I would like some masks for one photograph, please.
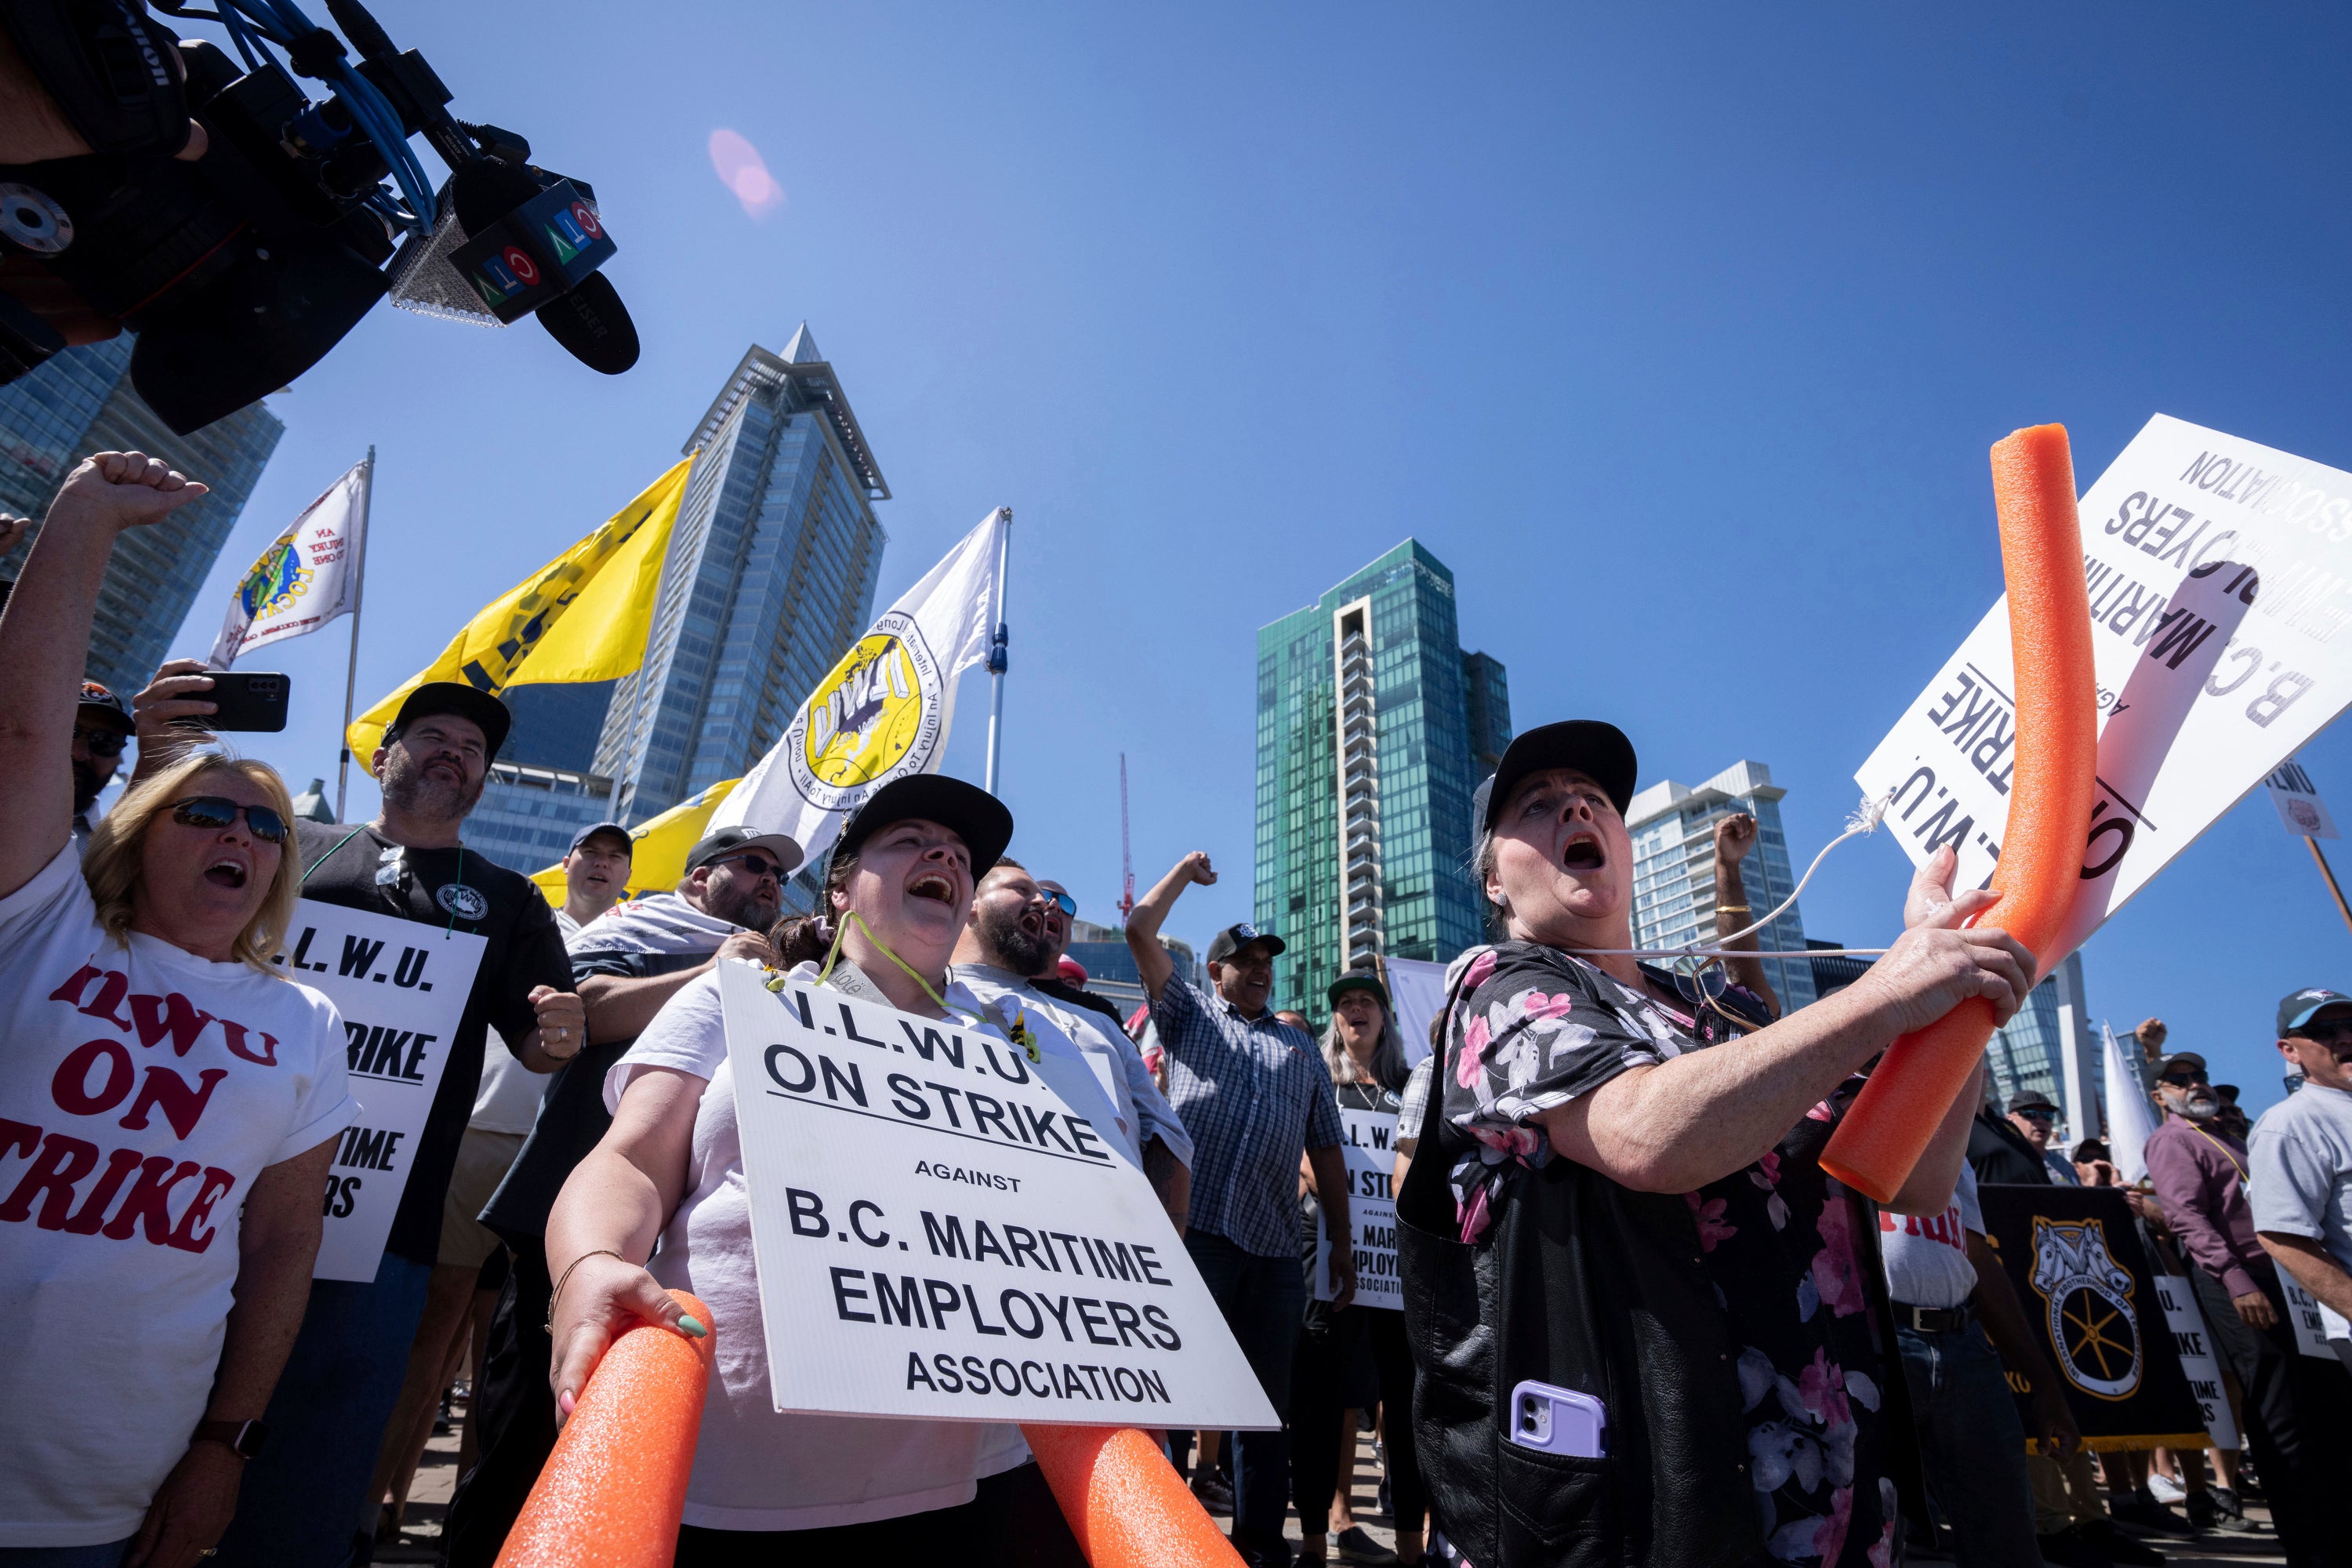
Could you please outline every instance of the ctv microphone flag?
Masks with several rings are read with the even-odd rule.
[[[950,731],[958,677],[988,655],[992,632],[1001,619],[1003,586],[999,564],[1010,512],[998,508],[872,626],[806,698],[781,739],[713,814],[711,827],[755,825],[762,831],[786,833],[802,845],[811,864],[831,845],[847,814],[882,784],[912,773],[936,771]]]
[[[311,502],[253,563],[233,594],[223,626],[207,661],[215,669],[228,669],[243,653],[316,631],[352,610],[356,599],[367,514],[368,464],[356,464]]]
[[[640,667],[660,567],[693,459],[684,458],[599,528],[474,616],[433,662],[353,721],[346,741],[354,756],[371,758],[407,693],[428,681],[462,681],[491,695],[532,681],[585,682],[616,679]],[[577,627],[570,626],[567,614],[579,604],[589,606]],[[544,646],[551,666],[543,676],[531,664]]]

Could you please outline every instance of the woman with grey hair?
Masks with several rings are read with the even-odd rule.
[[[1963,929],[1996,895],[1950,891],[1954,857],[1941,850],[1913,879],[1902,937],[1853,986],[1773,1022],[1697,1004],[1631,952],[1635,854],[1624,818],[1638,773],[1633,744],[1612,724],[1575,720],[1516,737],[1475,805],[1479,891],[1507,924],[1506,939],[1465,952],[1449,977],[1442,1061],[1396,1214],[1405,1311],[1421,1373],[1416,1436],[1447,1536],[1484,1568],[1607,1562],[1613,1568],[1726,1568],[1761,1561],[1864,1568],[1889,1560],[1904,1496],[1918,1499],[1905,1386],[1873,1324],[1889,1321],[1872,1205],[1829,1176],[1819,1158],[1860,1073],[1892,1042],[1979,996],[2005,1021],[2031,991],[2034,957],[1997,928]],[[1946,1114],[1891,1209],[1941,1214],[1952,1197],[1979,1091],[1971,1082]]]
[[[1327,1531],[1344,1562],[1372,1564],[1421,1563],[1425,1500],[1411,1431],[1414,1373],[1392,1279],[1364,1265],[1389,1253],[1359,1252],[1360,1287],[1355,1303],[1343,1309],[1310,1298],[1294,1361],[1291,1406],[1293,1501],[1302,1523],[1301,1563],[1322,1563]],[[1355,969],[1338,977],[1326,993],[1333,1016],[1320,1040],[1350,1144],[1381,1150],[1394,1146],[1401,1092],[1410,1074],[1402,1038],[1385,984],[1376,972]],[[1380,1407],[1398,1546],[1392,1555],[1355,1523],[1350,1502],[1360,1409]],[[1322,1229],[1311,1168],[1301,1161],[1308,1211],[1304,1258],[1311,1298],[1318,1278],[1316,1240]],[[1357,1188],[1350,1199],[1386,1197],[1383,1185]],[[1331,1245],[1356,1245],[1360,1237],[1331,1237]],[[1355,1180],[1386,1182],[1379,1173],[1362,1173]],[[1388,1228],[1376,1219],[1359,1217],[1365,1228]]]

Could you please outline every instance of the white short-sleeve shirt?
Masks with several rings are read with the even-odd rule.
[[[102,929],[72,847],[0,905],[0,1548],[99,1544],[134,1534],[156,1489],[184,1450],[210,1397],[238,1269],[240,1212],[258,1173],[340,1133],[358,1110],[345,1091],[345,1036],[334,1006],[315,990],[234,963],[211,963],[160,939],[133,932],[120,942]]]
[[[697,1527],[734,1531],[794,1531],[862,1523],[956,1506],[972,1500],[977,1479],[1017,1466],[1029,1457],[1015,1427],[1001,1425],[779,1414],[773,1408],[751,1232],[749,1204],[717,973],[697,976],[674,994],[606,1076],[605,1104],[615,1110],[630,1080],[648,1068],[667,1068],[706,1080],[693,1131],[684,1197],[664,1231],[648,1269],[664,1287],[688,1290],[707,1304],[721,1328],[683,1517]],[[952,984],[945,994],[950,1005],[978,1020],[982,1010],[970,992]],[[817,966],[804,963],[793,978],[813,984]]]

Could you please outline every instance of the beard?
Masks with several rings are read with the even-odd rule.
[[[761,902],[756,892],[722,891],[716,889],[706,889],[704,912],[747,930],[764,932],[775,925],[781,911],[776,908]]]
[[[2216,1094],[2192,1092],[2182,1097],[2179,1108],[2181,1114],[2192,1120],[2206,1121],[2217,1117],[2221,1110],[2221,1103]]]
[[[110,765],[102,774],[97,763],[77,760],[71,763],[73,781],[73,809],[77,816],[87,812],[113,776],[114,769]]]
[[[452,822],[460,821],[477,805],[488,778],[467,785],[427,772],[404,745],[395,745],[389,753],[382,791],[384,800],[404,813],[426,820]]]
[[[1024,931],[1017,910],[1008,912],[1001,904],[992,903],[979,910],[975,926],[992,964],[1025,978],[1037,974],[1045,968],[1054,947],[1044,934]]]

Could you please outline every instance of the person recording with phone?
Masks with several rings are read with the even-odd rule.
[[[1855,1568],[1887,1561],[1914,1461],[1906,1389],[1873,1325],[1888,1321],[1875,1211],[1820,1164],[1854,1075],[1891,1043],[1975,996],[2005,1020],[2031,991],[2034,958],[2001,930],[1960,926],[1995,900],[1990,891],[1951,892],[1954,856],[1939,851],[1912,880],[1901,938],[1853,986],[1761,1026],[1684,993],[1631,955],[1633,851],[1624,817],[1638,775],[1633,746],[1613,725],[1576,720],[1519,734],[1473,799],[1476,886],[1505,920],[1505,939],[1465,954],[1447,990],[1443,1066],[1397,1208],[1402,1295],[1417,1366],[1416,1444],[1436,1515],[1454,1545],[1483,1568],[1587,1561],[1629,1567],[1784,1562]],[[1950,1205],[1978,1090],[1973,1074],[1890,1208],[1941,1215]]]

